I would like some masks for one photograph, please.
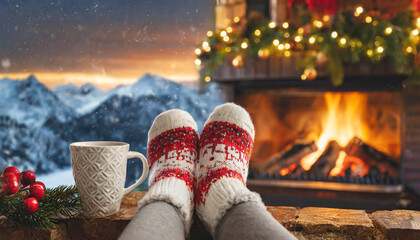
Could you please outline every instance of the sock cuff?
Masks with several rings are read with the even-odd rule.
[[[159,181],[151,187],[143,199],[138,202],[137,212],[146,205],[158,201],[163,201],[168,203],[174,206],[177,210],[184,224],[184,229],[186,236],[188,236],[192,223],[193,209],[193,194],[187,186],[184,181],[174,177],[170,177]]]
[[[197,125],[195,121],[191,115],[187,112],[179,109],[171,109],[173,110],[166,111],[158,115],[155,119],[153,123],[151,128],[148,133],[148,142],[149,142],[162,133],[172,129],[183,127],[190,127],[197,131]]]
[[[204,203],[196,207],[197,213],[200,218],[207,228],[212,235],[215,236],[216,227],[220,221],[230,208],[231,209],[235,205],[245,202],[254,202],[260,206],[265,207],[258,193],[252,192],[248,189],[244,185],[240,180],[232,178],[223,178],[212,184],[209,190],[208,194]]]
[[[245,109],[238,105],[234,103],[225,103],[215,108],[215,109],[211,114],[207,120],[205,124],[206,125],[211,122],[217,121],[222,122],[228,122],[234,124],[248,132],[253,140],[255,136],[255,132],[253,124],[251,118],[249,114]]]

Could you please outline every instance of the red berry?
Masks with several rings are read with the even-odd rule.
[[[19,170],[16,168],[12,166],[10,166],[6,168],[3,172],[3,174],[10,173],[15,174],[19,180],[20,175]]]
[[[18,178],[15,174],[11,173],[6,173],[5,175],[4,173],[2,180],[3,183],[2,188],[3,192],[7,195],[9,195],[17,193],[19,190],[19,182]]]
[[[45,184],[43,182],[39,181],[35,181],[34,184],[38,184],[42,186],[44,189],[45,191],[46,189]]]
[[[20,176],[20,180],[22,185],[24,186],[29,185],[35,182],[36,177],[34,173],[31,171],[23,171]]]
[[[39,184],[32,184],[29,189],[29,196],[32,197],[36,198],[38,201],[41,200],[44,195],[45,191],[43,186]]]
[[[26,214],[32,214],[36,212],[38,208],[38,200],[35,198],[31,197],[24,200],[23,205],[23,212]]]

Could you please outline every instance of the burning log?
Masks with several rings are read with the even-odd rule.
[[[314,141],[310,141],[298,140],[295,144],[287,146],[284,150],[273,155],[266,161],[258,167],[260,172],[266,172],[272,174],[282,169],[288,168],[290,166],[294,164],[299,164],[300,159],[307,155],[316,151],[317,147]]]
[[[324,151],[317,161],[314,163],[309,171],[309,175],[314,175],[318,177],[322,177],[327,176],[330,172],[335,166],[340,153],[341,149],[340,145],[334,140],[333,140],[328,143],[328,144]]]
[[[370,166],[376,166],[383,173],[387,171],[391,174],[396,174],[398,171],[398,164],[396,160],[384,153],[378,150],[364,142],[360,138],[355,137],[346,145],[345,151],[349,156],[353,156],[363,160],[365,162]]]

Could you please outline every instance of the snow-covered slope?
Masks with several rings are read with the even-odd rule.
[[[78,114],[78,115],[82,115],[92,111],[94,109],[102,102],[106,99],[108,95],[97,88],[93,84],[88,83],[80,87],[70,84],[61,85],[53,89],[53,91],[60,99],[62,101],[68,106],[74,109]]]

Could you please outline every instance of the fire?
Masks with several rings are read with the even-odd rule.
[[[322,119],[322,132],[316,142],[318,149],[317,151],[301,159],[301,165],[304,170],[308,171],[323,153],[329,141],[334,140],[338,142],[340,146],[344,147],[353,137],[357,136],[363,138],[364,134],[362,123],[362,119],[367,101],[367,97],[365,94],[353,92],[355,93],[348,93],[344,94],[338,93],[326,93],[324,96],[327,108],[327,113],[324,119]],[[341,151],[335,168],[330,172],[336,173],[343,165],[346,154],[342,151]]]
[[[346,153],[344,151],[340,151],[338,159],[337,159],[335,167],[331,170],[330,175],[331,176],[337,176],[341,174],[339,173],[342,173],[344,166],[344,162],[346,157]]]

